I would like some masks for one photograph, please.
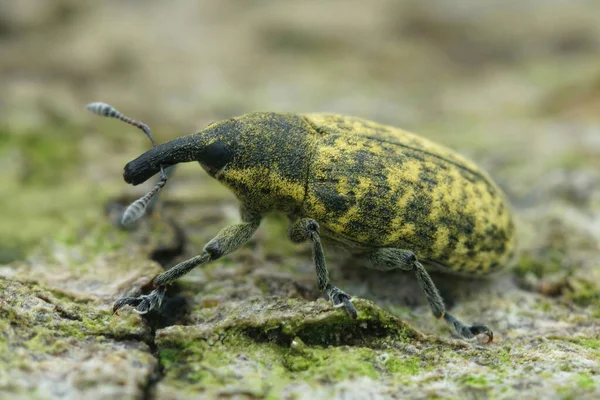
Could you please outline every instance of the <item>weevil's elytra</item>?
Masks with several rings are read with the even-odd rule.
[[[362,246],[412,249],[420,259],[430,261],[459,273],[484,274],[509,262],[513,249],[514,225],[504,195],[488,176],[471,162],[441,146],[401,130],[372,123],[355,118],[323,115],[310,115],[305,118],[321,135],[313,158],[304,213],[318,220],[329,236]]]
[[[514,253],[515,235],[510,208],[503,193],[487,174],[470,161],[443,146],[399,129],[352,117],[322,114],[254,113],[212,124],[199,132],[155,147],[126,165],[123,177],[132,185],[144,182],[164,167],[183,162],[198,161],[211,176],[230,188],[240,201],[242,223],[226,227],[207,244],[200,255],[177,265],[154,279],[155,290],[150,295],[120,299],[115,305],[115,310],[129,304],[142,314],[160,306],[166,286],[192,269],[229,253],[244,245],[254,234],[263,216],[271,212],[285,212],[291,220],[290,239],[295,242],[311,241],[318,287],[328,295],[334,305],[344,307],[351,317],[356,317],[357,311],[351,302],[351,297],[330,282],[321,237],[333,242],[364,260],[367,266],[383,270],[400,269],[414,272],[429,302],[434,316],[445,319],[462,337],[469,338],[482,333],[493,339],[493,332],[484,325],[466,325],[447,312],[438,290],[420,261],[451,272],[474,276],[487,274],[506,266]]]

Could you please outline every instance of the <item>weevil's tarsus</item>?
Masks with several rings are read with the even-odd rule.
[[[151,310],[160,308],[166,291],[166,287],[160,286],[147,295],[142,295],[138,297],[128,297],[122,298],[116,301],[113,307],[113,314],[118,314],[118,310],[127,305],[134,307],[134,311],[139,314],[145,314]]]
[[[352,297],[346,293],[335,286],[330,284],[328,284],[325,291],[330,299],[332,303],[334,308],[341,308],[343,307],[346,312],[352,319],[356,319],[358,315],[357,309],[352,303]]]
[[[118,310],[127,305],[134,307],[140,304],[142,300],[141,298],[135,297],[125,297],[116,301],[114,305],[113,306],[113,314],[118,315]]]
[[[444,314],[444,318],[450,325],[454,327],[455,331],[462,337],[466,339],[472,339],[480,334],[484,334],[488,337],[486,343],[490,343],[493,342],[494,336],[493,331],[484,325],[475,325],[469,326],[465,325],[457,318],[450,314]]]
[[[161,164],[160,169],[160,176],[159,180],[151,190],[147,194],[133,202],[124,212],[121,218],[121,224],[126,225],[135,221],[144,215],[146,209],[152,200],[165,185],[168,179],[168,177]],[[114,118],[136,127],[144,132],[151,142],[154,148],[156,144],[152,136],[150,128],[142,122],[133,119],[125,115],[109,104],[101,102],[94,102],[86,105],[86,109],[100,116]]]

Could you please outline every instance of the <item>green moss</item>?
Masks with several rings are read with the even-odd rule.
[[[415,375],[423,370],[422,363],[421,359],[417,357],[412,357],[405,359],[391,357],[384,362],[385,367],[390,374],[404,376],[411,375]]]
[[[30,340],[24,342],[23,345],[36,354],[59,355],[67,351],[68,347],[69,347],[67,341],[63,338],[57,337],[54,331],[47,329],[39,328]]]
[[[278,398],[283,387],[293,382],[304,381],[309,383],[326,382],[332,383],[361,376],[365,376],[375,379],[380,375],[375,369],[376,353],[372,349],[343,346],[330,348],[300,345],[301,340],[295,339],[296,344],[289,347],[279,345],[275,343],[258,343],[244,335],[231,333],[216,339],[188,342],[176,347],[160,349],[159,356],[165,372],[165,382],[195,392],[200,391],[205,393],[220,388],[239,385],[242,378],[244,390],[260,392],[267,386],[269,395]],[[260,374],[255,368],[260,365]]]
[[[555,390],[559,393],[563,399],[578,399],[583,397],[587,398],[588,393],[595,390],[597,386],[596,382],[592,376],[589,373],[584,372],[573,375],[569,383],[570,384],[562,385]]]
[[[24,336],[28,348],[42,350],[47,347],[56,352],[62,348],[61,339],[68,339],[72,338],[82,340],[92,337],[99,336],[114,338],[135,338],[145,341],[149,341],[149,330],[141,321],[140,317],[132,313],[117,319],[108,311],[98,311],[88,305],[55,298],[51,293],[36,285],[27,286],[20,283],[8,281],[0,278],[0,289],[7,297],[8,301],[0,303],[0,315],[8,324],[6,330]],[[32,297],[43,300],[49,307],[37,307],[29,309],[27,305]]]
[[[486,388],[490,386],[490,384],[485,376],[481,375],[467,375],[462,378],[461,381],[463,385],[470,387],[479,389]]]
[[[0,127],[0,162],[5,166],[2,173],[2,182],[3,192],[11,195],[0,197],[0,207],[3,211],[3,219],[0,225],[0,263],[6,263],[25,258],[30,248],[37,247],[39,243],[68,231],[75,238],[85,237],[82,232],[73,229],[83,221],[96,222],[101,218],[102,203],[106,197],[103,187],[98,186],[84,180],[81,165],[86,161],[81,158],[82,150],[80,146],[81,128],[75,126],[58,124],[34,131],[15,131]]]
[[[600,288],[597,283],[584,279],[571,278],[573,279],[569,279],[568,289],[566,290],[565,297],[582,306],[588,306],[592,305],[600,307]]]
[[[563,300],[571,302],[584,307],[591,307],[591,312],[595,317],[600,317],[600,287],[597,282],[599,277],[594,269],[588,271],[582,270],[581,266],[576,264],[565,264],[565,260],[569,258],[561,248],[546,248],[535,253],[531,252],[523,254],[515,268],[515,272],[523,286],[550,296],[558,296]],[[555,303],[541,302],[536,305],[537,309],[547,312],[551,311]]]
[[[384,345],[387,340],[402,343],[423,339],[424,336],[405,323],[378,307],[372,302],[359,298],[354,302],[359,311],[357,320],[350,319],[342,309],[332,309],[329,303],[323,300],[312,302],[296,299],[253,298],[231,308],[221,308],[219,315],[224,319],[215,321],[210,327],[211,330],[220,331],[234,330],[258,341],[271,341],[288,345],[296,336],[309,345],[347,345],[371,347]],[[170,330],[169,335],[173,341],[182,335],[190,336],[203,335],[202,331],[196,332],[192,329],[187,329],[185,333],[177,330]]]
[[[9,323],[7,319],[5,319],[3,314],[0,309],[0,355],[4,355],[8,354],[9,344]]]
[[[511,363],[515,361],[513,357],[511,355],[511,351],[512,349],[508,346],[502,349],[501,349],[495,354],[497,358],[501,365],[506,365]]]
[[[18,152],[23,167],[18,171],[20,180],[24,184],[37,184],[43,186],[53,186],[57,180],[66,179],[73,170],[80,162],[79,139],[81,138],[80,128],[66,125],[50,125],[41,130],[17,132],[5,127],[0,127],[0,157],[5,156],[10,152]]]
[[[581,344],[581,345],[591,349],[600,349],[600,339],[581,339],[577,340],[577,343]]]
[[[72,226],[57,231],[53,238],[57,242],[69,246],[75,246],[82,252],[93,255],[107,253],[117,250],[123,247],[131,233],[118,228],[109,221],[104,218],[98,213],[94,219],[94,224],[90,221],[80,221],[79,226]]]
[[[595,388],[596,387],[596,383],[595,381],[589,374],[585,373],[581,373],[577,375],[576,379],[576,383],[579,388],[586,390],[591,390]]]
[[[550,339],[571,342],[592,350],[596,350],[600,349],[600,339],[582,338],[565,337],[551,336]]]
[[[299,338],[294,338],[291,344],[288,352],[284,354],[282,361],[287,370],[298,373],[298,376],[312,380],[324,380],[335,382],[357,376],[368,376],[372,378],[379,376],[374,367],[376,354],[372,349],[364,348],[353,348],[346,346],[324,348],[320,346],[307,347]]]
[[[305,319],[298,319],[284,325],[283,332],[291,336],[300,336],[306,343],[326,345],[338,343],[344,340],[343,336],[351,334],[350,342],[356,344],[364,344],[376,342],[381,338],[391,338],[395,341],[406,344],[420,335],[411,327],[369,301],[359,300],[356,303],[359,317],[355,320],[350,319],[343,310],[338,309],[325,320],[316,319],[310,322]]]
[[[541,278],[557,272],[561,270],[564,257],[564,252],[558,249],[550,248],[545,250],[540,254],[536,254],[524,252],[520,257],[518,262],[515,267],[515,272],[519,278],[524,278],[529,274],[533,274],[536,278]]]
[[[180,357],[181,350],[173,348],[169,349],[161,349],[158,354],[159,360],[162,366],[166,369],[170,369],[173,365]]]
[[[360,311],[357,320],[350,319],[342,310],[331,308],[327,302],[308,302],[295,299],[270,299],[250,299],[237,308],[221,312],[227,316],[221,321],[186,327],[174,326],[158,333],[156,342],[159,348],[159,354],[166,376],[165,382],[180,387],[188,386],[194,392],[204,392],[219,388],[238,385],[243,381],[244,389],[249,388],[259,391],[268,385],[268,396],[279,397],[283,387],[293,382],[303,381],[316,385],[325,382],[334,383],[358,377],[377,379],[382,373],[394,376],[410,376],[426,368],[418,357],[408,356],[392,349],[407,341],[423,340],[422,336],[394,317],[368,301],[357,299],[354,303]],[[379,348],[386,348],[386,357],[381,358]]]

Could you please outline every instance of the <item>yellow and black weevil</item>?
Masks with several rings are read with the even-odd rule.
[[[160,171],[160,180],[149,193],[132,204],[122,216],[125,223],[139,218],[154,195],[166,184],[167,176],[162,169],[183,162],[199,162],[209,175],[231,189],[241,203],[241,223],[226,227],[206,244],[201,254],[174,266],[154,279],[155,289],[147,295],[119,299],[114,306],[115,311],[128,304],[141,314],[160,307],[167,286],[196,267],[217,259],[243,246],[253,235],[265,213],[276,212],[288,214],[291,223],[288,236],[294,242],[311,241],[318,288],[327,293],[334,306],[344,307],[349,316],[356,319],[357,313],[350,296],[330,282],[321,239],[332,242],[365,261],[368,266],[382,270],[400,269],[415,272],[435,317],[444,319],[465,339],[484,333],[491,342],[493,332],[484,325],[466,325],[445,310],[444,302],[423,264],[445,271],[473,276],[481,276],[506,267],[514,253],[515,236],[510,207],[504,194],[488,175],[473,163],[447,148],[405,131],[357,118],[337,115],[262,112],[249,114],[211,124],[199,132],[156,146],[125,166],[124,180],[138,186]],[[105,103],[92,103],[87,107],[96,114],[120,119],[141,129],[152,139],[148,126],[125,116]]]

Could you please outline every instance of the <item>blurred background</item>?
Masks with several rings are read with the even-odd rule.
[[[126,292],[134,277],[146,271],[146,284],[158,270],[117,270],[115,265],[129,265],[112,254],[137,245],[169,243],[168,227],[154,220],[149,233],[122,234],[105,216],[108,205],[133,200],[149,187],[128,187],[121,178],[123,165],[151,146],[137,129],[85,112],[85,103],[104,100],[128,115],[149,124],[158,143],[199,130],[210,122],[254,111],[330,112],[357,116],[409,130],[449,146],[479,163],[505,190],[515,210],[522,253],[507,282],[490,291],[485,302],[473,298],[456,312],[480,317],[515,343],[539,335],[599,334],[591,319],[600,317],[600,38],[600,4],[594,0],[504,0],[306,1],[244,0],[196,1],[120,0],[87,2],[76,0],[0,0],[0,264],[3,277],[37,282],[74,298],[85,298],[109,319],[108,304]],[[249,249],[213,268],[190,274],[188,300],[196,306],[187,323],[202,321],[211,306],[239,300],[241,293],[317,298],[309,252],[280,242],[286,228],[281,221],[267,222]],[[163,193],[164,212],[173,216],[185,230],[187,246],[178,259],[194,255],[221,227],[238,220],[235,198],[212,180],[195,164],[181,166]],[[398,280],[351,269],[337,274],[351,293],[374,300],[425,332],[448,336],[448,330],[431,319],[424,303],[415,309],[398,305]],[[237,289],[214,289],[213,297],[200,295],[212,279]],[[254,268],[264,269],[249,276],[253,283],[240,281]],[[568,363],[572,354],[585,351],[575,347],[561,362]],[[300,278],[305,289],[288,289]],[[527,372],[527,379],[545,379]],[[544,364],[539,371],[555,371]],[[117,275],[121,286],[111,284]],[[521,355],[531,360],[529,349]],[[172,265],[172,257],[162,265]]]
[[[0,2],[0,152],[3,222],[0,227],[0,261],[23,258],[23,249],[56,232],[63,219],[79,218],[94,204],[126,188],[119,176],[124,163],[149,147],[145,138],[125,125],[103,121],[84,112],[83,104],[100,99],[151,125],[159,143],[199,129],[212,121],[253,111],[333,112],[363,117],[426,135],[470,156],[487,168],[509,193],[514,202],[528,204],[550,185],[565,184],[575,192],[568,195],[585,197],[590,185],[597,189],[600,145],[600,8],[594,0],[458,1],[309,1],[297,2],[224,0],[220,1],[145,1],[7,0]],[[207,179],[200,170],[196,179]]]

